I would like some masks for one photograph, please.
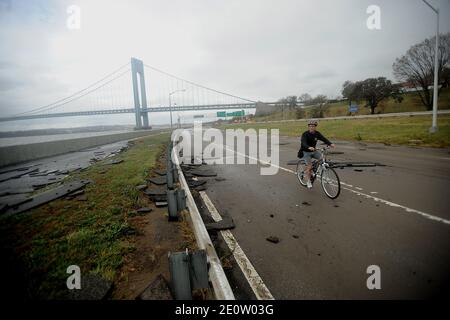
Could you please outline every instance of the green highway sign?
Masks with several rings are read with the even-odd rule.
[[[245,116],[245,114],[244,110],[239,110],[241,111],[227,112],[225,111],[217,112],[217,117],[240,117]]]

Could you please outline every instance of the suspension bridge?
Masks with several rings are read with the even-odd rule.
[[[131,58],[131,61],[83,89],[52,103],[11,116],[0,118],[0,122],[47,118],[114,114],[135,113],[136,129],[145,129],[150,127],[149,114],[156,112],[170,112],[172,121],[172,112],[178,112],[212,110],[235,110],[254,109],[258,106],[255,101],[213,89],[181,78],[145,64],[136,58]],[[171,104],[175,96],[178,103]],[[272,106],[278,103],[267,103]]]

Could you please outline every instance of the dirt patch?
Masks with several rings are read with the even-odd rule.
[[[192,232],[187,217],[188,212],[183,212],[179,221],[173,222],[168,222],[168,212],[167,208],[157,208],[153,202],[142,192],[140,196],[145,207],[151,208],[153,210],[140,216],[128,218],[128,222],[137,230],[137,235],[129,240],[134,250],[124,257],[124,263],[112,294],[112,299],[135,299],[146,289],[148,285],[154,281],[161,275],[170,283],[170,278],[168,253],[183,251],[187,248],[190,250],[196,249],[195,237]],[[159,170],[164,170],[165,157],[163,154],[155,167]]]

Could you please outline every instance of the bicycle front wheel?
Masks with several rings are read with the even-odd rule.
[[[336,199],[339,196],[340,192],[340,182],[339,178],[337,174],[333,168],[326,168],[322,170],[321,175],[321,182],[322,188],[325,193],[328,197],[332,199]]]
[[[301,185],[305,186],[307,185],[306,174],[305,175],[306,166],[304,162],[303,161],[299,161],[297,164],[296,173],[298,180],[299,181]]]

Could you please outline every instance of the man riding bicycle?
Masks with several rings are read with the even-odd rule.
[[[325,144],[334,148],[336,146],[326,138],[318,131],[315,131],[319,121],[314,120],[310,120],[308,123],[308,130],[303,133],[301,137],[301,146],[298,155],[299,158],[303,158],[306,163],[306,171],[305,169],[307,184],[307,188],[312,188],[311,178],[312,162],[312,158],[319,160],[321,159],[321,153],[316,150],[316,145],[318,140],[323,141]]]

